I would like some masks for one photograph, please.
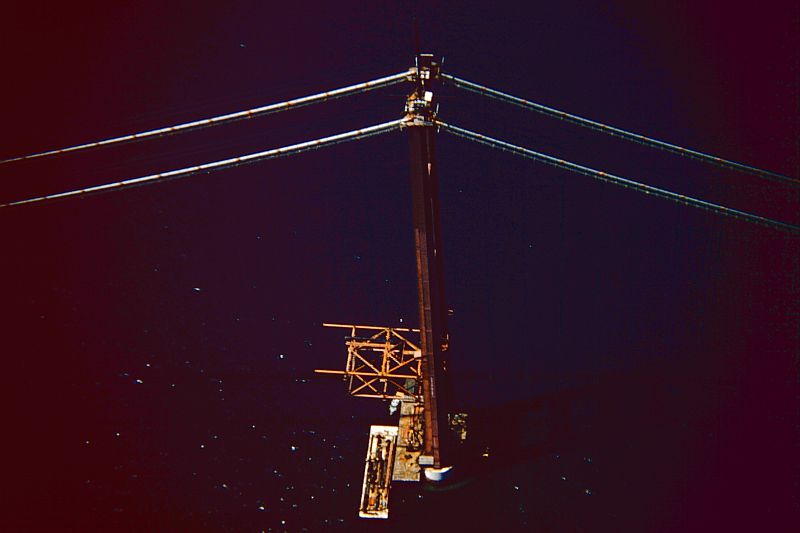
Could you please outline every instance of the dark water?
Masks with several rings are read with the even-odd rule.
[[[450,487],[394,483],[388,522],[356,518],[368,424],[390,422],[384,403],[346,399],[339,386],[297,374],[293,354],[275,355],[265,361],[270,373],[251,368],[234,369],[154,356],[120,365],[116,374],[65,375],[52,383],[46,407],[28,412],[39,415],[21,428],[35,446],[16,451],[24,462],[11,465],[17,483],[14,531],[41,531],[56,526],[63,531],[402,531],[411,527],[424,531],[459,529],[465,531],[671,531],[688,529],[708,518],[728,524],[782,523],[786,515],[764,517],[754,508],[772,503],[783,513],[791,497],[789,481],[769,457],[742,457],[735,471],[725,470],[726,445],[737,453],[769,448],[762,443],[750,443],[726,421],[712,420],[727,392],[718,390],[712,396],[699,385],[673,385],[652,373],[608,376],[595,381],[500,404],[474,407],[461,475]],[[332,392],[329,398],[307,392],[311,386]],[[763,494],[748,483],[766,483]],[[490,458],[476,458],[486,450]]]

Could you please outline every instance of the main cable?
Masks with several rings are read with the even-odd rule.
[[[443,130],[456,136],[544,163],[559,168],[585,175],[606,182],[676,202],[685,205],[709,211],[717,214],[750,222],[795,235],[800,235],[800,227],[750,213],[727,207],[648,185],[625,178],[557,158],[503,141],[445,123],[437,120],[436,125]]]
[[[400,83],[407,80],[417,72],[413,68],[407,71],[365,82],[282,102],[227,114],[180,124],[78,145],[0,160],[0,164],[8,163],[73,152],[81,150],[169,135],[201,128],[253,118],[330,100]]]
[[[279,157],[287,156],[332,145],[366,138],[402,128],[409,121],[404,118],[348,132],[278,148],[213,162],[161,173],[144,176],[96,186],[21,200],[0,204],[0,208],[12,207],[47,201],[79,196],[112,190],[116,190],[150,183],[189,176],[194,174],[233,167]]]
[[[447,74],[441,73],[439,77],[457,87],[515,105],[545,115],[597,131],[605,133],[640,144],[711,164],[720,167],[745,173],[794,187],[800,187],[800,180],[777,173],[712,155],[659,140],[595,121],[527,100]]]

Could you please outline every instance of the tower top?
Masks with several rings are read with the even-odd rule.
[[[433,53],[420,53],[415,56],[415,66],[416,74],[414,79],[415,83],[414,89],[407,99],[405,109],[406,116],[413,119],[412,125],[430,125],[435,118],[437,107],[434,103],[434,88],[441,72],[440,63],[434,59]]]

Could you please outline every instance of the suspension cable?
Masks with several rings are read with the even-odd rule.
[[[334,135],[323,138],[241,156],[180,169],[90,187],[0,204],[0,208],[17,206],[102,192],[121,189],[155,182],[184,177],[203,172],[225,169],[256,162],[291,155],[332,145],[366,138],[402,128],[408,122],[405,118],[343,133]]]
[[[457,87],[515,105],[545,115],[597,131],[605,133],[650,147],[704,162],[720,167],[745,173],[794,187],[800,187],[800,180],[777,173],[740,163],[645,136],[585,118],[530,101],[447,74],[441,72],[440,77]]]
[[[694,198],[638,182],[560,159],[445,123],[437,120],[436,125],[444,131],[469,140],[518,155],[559,168],[585,175],[599,180],[676,202],[685,205],[705,210],[725,216],[742,220],[771,228],[795,235],[800,235],[800,227],[757,215]]]
[[[62,154],[87,149],[169,135],[192,130],[266,115],[364,92],[383,87],[394,85],[407,80],[416,73],[415,68],[410,70],[366,82],[273,104],[232,113],[156,129],[63,148],[0,160],[0,164]]]

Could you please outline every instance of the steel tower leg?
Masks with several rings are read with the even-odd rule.
[[[413,203],[413,222],[415,239],[422,360],[422,390],[424,405],[424,455],[432,457],[433,467],[440,468],[446,464],[442,459],[442,450],[445,438],[440,438],[440,427],[446,434],[447,422],[445,399],[447,384],[445,353],[448,347],[447,312],[444,290],[440,225],[438,180],[435,156],[435,127],[430,125],[409,126],[411,159],[411,184]]]

